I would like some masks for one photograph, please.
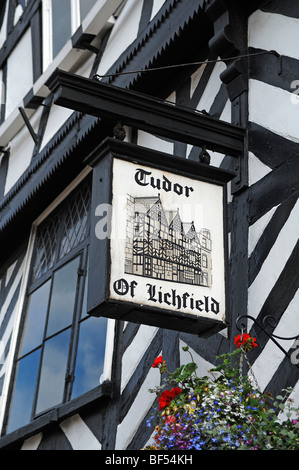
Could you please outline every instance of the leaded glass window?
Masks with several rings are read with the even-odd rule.
[[[36,246],[36,253],[35,260],[33,268],[33,279],[36,279],[53,267],[55,259],[55,253],[57,241],[56,238],[58,232],[59,222],[59,213],[58,211],[47,223],[43,224],[39,231]]]
[[[87,179],[52,213],[45,219],[37,229],[30,277],[21,332],[20,344],[15,361],[15,373],[7,431],[10,432],[28,423],[41,414],[84,393],[97,386],[103,370],[106,335],[106,319],[100,319],[87,316],[86,305],[90,202],[91,198],[90,180]]]
[[[80,198],[74,198],[69,201],[68,200],[65,220],[60,249],[59,257],[61,258],[71,251],[76,246],[84,240],[86,236],[88,224],[88,220],[90,201],[91,194],[89,185],[85,185],[80,192]]]

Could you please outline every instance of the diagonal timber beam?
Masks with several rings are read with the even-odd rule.
[[[243,152],[245,129],[226,122],[217,120],[193,110],[173,105],[141,93],[113,86],[57,69],[45,84],[54,95],[54,103],[58,105],[115,122],[119,119],[123,124],[165,137],[200,147],[204,145],[209,149],[233,156],[240,156]]]

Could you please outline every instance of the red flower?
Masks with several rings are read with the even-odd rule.
[[[254,337],[252,337],[248,334],[242,334],[244,335],[239,334],[239,335],[235,337],[234,343],[237,347],[239,349],[242,347],[240,346],[244,346],[246,350],[250,350],[249,349],[258,347],[257,343],[256,342],[256,338]]]
[[[182,391],[179,387],[174,387],[176,388],[172,388],[172,392],[174,395],[174,397],[180,394]]]
[[[176,420],[175,417],[176,416],[170,415],[168,416],[167,417],[167,418],[165,422],[169,424],[171,423],[175,423]]]
[[[163,364],[162,357],[163,356],[158,356],[160,357],[157,357],[152,365],[152,368],[157,368],[161,365]]]
[[[159,405],[159,410],[161,410],[165,408],[172,400],[172,395],[170,390],[165,390],[158,399]]]
[[[182,390],[178,387],[174,387],[176,388],[172,388],[172,390],[167,390],[163,391],[161,395],[158,399],[159,405],[159,410],[161,410],[163,409],[170,404],[172,400],[182,392]]]

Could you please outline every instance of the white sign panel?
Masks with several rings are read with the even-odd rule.
[[[88,158],[88,162],[93,168],[91,234],[89,257],[87,308],[89,314],[192,333],[207,337],[227,326],[227,275],[226,184],[235,176],[227,171],[176,157],[132,144],[106,138]]]
[[[223,187],[207,182],[194,179],[175,173],[120,159],[114,158],[112,176],[112,214],[110,238],[110,257],[111,261],[109,291],[111,299],[133,303],[147,307],[183,313],[225,322],[225,266],[223,214]]]

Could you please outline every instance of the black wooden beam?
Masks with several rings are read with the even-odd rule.
[[[57,69],[45,85],[53,92],[55,104],[115,122],[121,120],[122,124],[130,126],[168,138],[200,147],[204,145],[209,149],[234,156],[240,156],[243,152],[245,130],[238,126],[203,115],[197,111],[174,105],[147,95],[117,87]]]

